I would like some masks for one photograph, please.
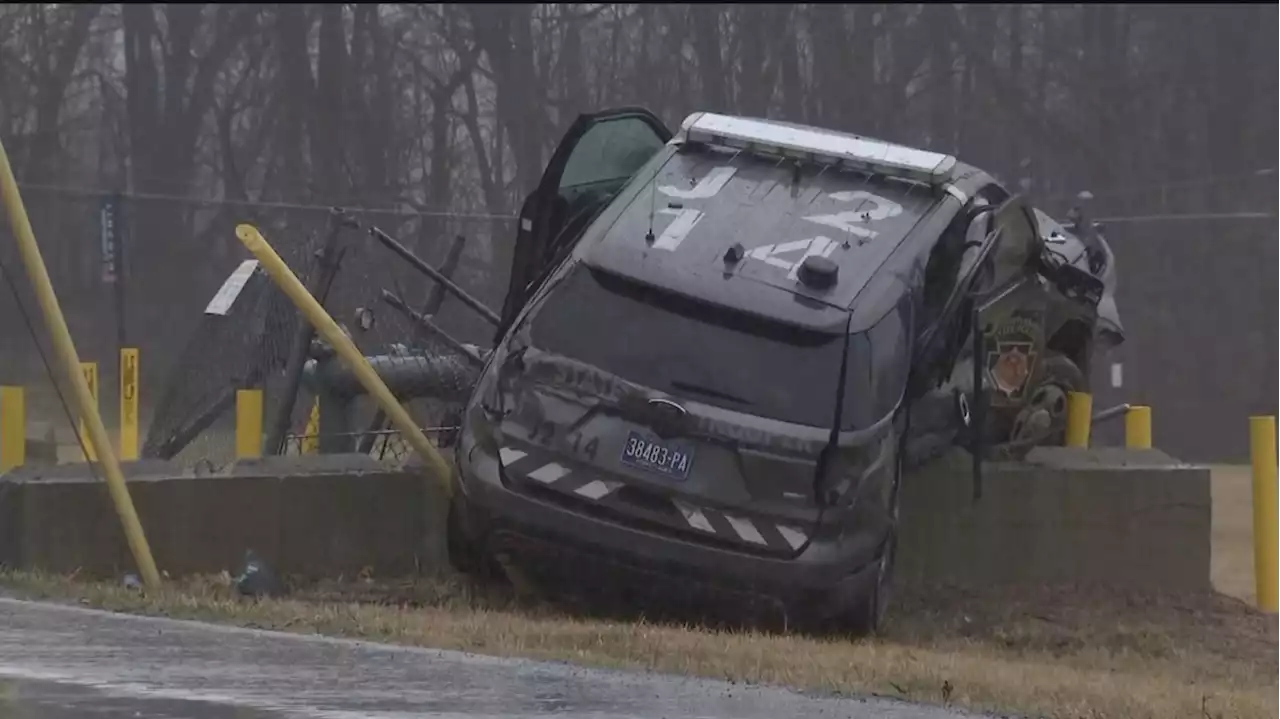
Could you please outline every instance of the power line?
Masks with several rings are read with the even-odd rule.
[[[1128,195],[1151,190],[1168,190],[1210,186],[1236,183],[1276,175],[1277,168],[1271,167],[1257,170],[1246,174],[1222,176],[1212,176],[1131,186],[1115,186],[1098,190],[1088,189],[1095,196],[1109,196]],[[1044,200],[1075,199],[1076,193],[1063,193],[1045,197]]]
[[[1276,220],[1278,215],[1266,212],[1235,212],[1233,213],[1189,213],[1167,214],[1120,217],[1100,217],[1095,221],[1107,223],[1142,222],[1156,221],[1202,220],[1245,219],[1267,219]]]
[[[100,198],[114,195],[129,199],[179,203],[205,207],[222,206],[317,211],[329,211],[333,206],[301,203],[239,200],[227,198],[202,198],[154,193],[122,192],[92,188],[24,183],[20,183],[19,188],[24,191],[43,192],[74,197],[89,197]],[[372,215],[480,220],[513,220],[516,216],[507,214],[453,212],[446,211],[377,209],[372,208],[343,207],[350,212]]]

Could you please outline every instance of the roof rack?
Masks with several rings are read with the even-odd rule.
[[[937,187],[946,183],[957,162],[955,157],[834,131],[780,122],[699,112],[689,115],[682,124],[678,140],[705,143],[757,153],[799,158],[821,163],[854,168],[887,176],[911,180]]]

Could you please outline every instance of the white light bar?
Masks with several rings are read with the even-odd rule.
[[[700,112],[687,117],[681,127],[682,139],[767,154],[801,158],[823,163],[852,167],[892,177],[898,177],[937,186],[945,183],[957,162],[955,157],[833,131],[785,123]]]

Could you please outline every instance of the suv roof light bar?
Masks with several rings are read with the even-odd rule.
[[[844,133],[780,122],[699,112],[687,117],[681,127],[680,140],[705,143],[757,153],[799,158],[827,164],[851,167],[891,177],[903,178],[937,187],[946,184],[957,162],[955,157]]]

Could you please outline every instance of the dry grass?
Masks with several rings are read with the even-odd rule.
[[[1172,598],[1044,589],[1015,596],[916,588],[901,591],[883,637],[858,642],[684,626],[641,620],[572,616],[552,606],[519,601],[506,593],[481,593],[454,578],[397,583],[364,581],[296,586],[288,600],[246,601],[235,596],[226,577],[183,579],[150,596],[105,583],[30,574],[0,574],[0,583],[28,597],[71,600],[107,609],[503,655],[572,661],[584,665],[660,671],[831,692],[881,695],[923,702],[945,702],[974,709],[1064,718],[1207,719],[1277,716],[1277,621],[1252,611],[1253,585],[1250,477],[1248,467],[1214,466],[1213,583],[1223,595]]]
[[[253,601],[236,598],[224,577],[176,581],[156,594],[145,594],[116,585],[29,574],[6,574],[0,582],[27,597],[73,600],[108,609],[510,656],[564,660],[584,665],[661,671],[830,692],[885,695],[915,701],[949,703],[974,709],[1046,716],[1141,719],[1273,717],[1277,714],[1276,624],[1238,601],[1216,595],[1175,599],[1043,590],[1016,596],[990,596],[946,590],[904,590],[883,638],[856,642],[818,638],[570,616],[551,606],[523,603],[503,593],[482,593],[453,579],[392,583],[366,581],[295,586],[290,599]]]

